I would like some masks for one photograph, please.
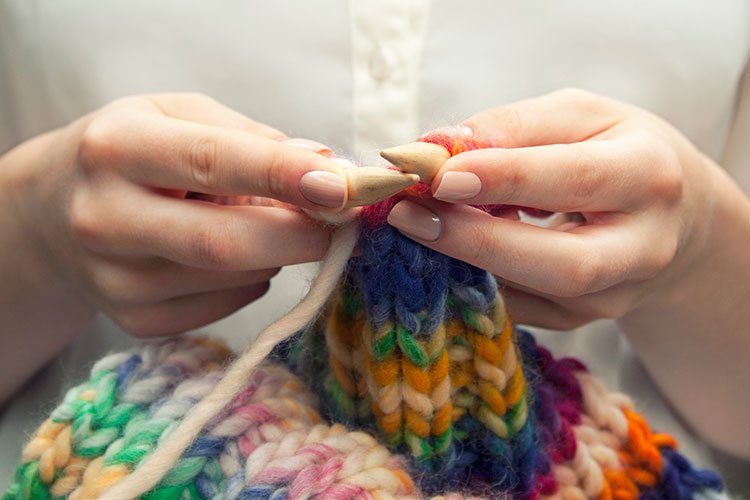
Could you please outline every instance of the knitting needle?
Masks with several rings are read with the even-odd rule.
[[[347,189],[348,195],[346,205],[342,208],[349,208],[374,204],[384,200],[417,183],[421,179],[418,175],[396,171],[381,167],[355,167],[353,165],[349,168],[345,168],[347,179]],[[238,205],[245,204],[250,204],[251,197],[241,196],[224,196],[212,195],[195,192],[188,192],[185,199],[196,199],[209,201],[220,204]]]
[[[420,181],[420,176],[410,173],[405,173],[378,167],[358,167],[345,170],[348,180],[348,200],[345,207],[354,207],[374,204],[396,194],[406,188]]]
[[[347,208],[375,204],[388,198],[419,181],[419,176],[385,168],[371,167],[357,167],[350,161],[344,158],[335,158],[332,149],[320,143],[306,139],[285,139],[285,144],[308,149],[331,159],[343,167],[347,177],[347,201],[343,208]]]
[[[422,182],[431,182],[441,167],[451,156],[448,150],[439,145],[423,142],[415,142],[406,144],[383,150],[379,153],[382,157],[397,167],[403,172],[417,174]]]

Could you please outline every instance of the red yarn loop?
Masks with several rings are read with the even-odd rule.
[[[365,207],[360,216],[366,227],[371,228],[386,224],[388,214],[398,202],[408,197],[425,199],[432,198],[431,186],[427,183],[421,182],[384,201]],[[455,133],[430,133],[420,138],[419,141],[438,145],[446,149],[452,156],[469,151],[494,147],[500,147],[487,141],[461,133],[456,129]],[[494,216],[512,209],[517,209],[532,217],[539,218],[549,217],[553,212],[527,207],[503,204],[490,204],[486,205],[471,205]]]

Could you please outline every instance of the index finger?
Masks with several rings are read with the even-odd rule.
[[[512,148],[554,144],[566,144],[586,140],[611,128],[619,122],[625,106],[618,102],[578,89],[564,89],[541,96],[489,109],[476,114],[464,121],[463,125],[469,127],[475,135],[498,147]]]
[[[82,160],[91,170],[114,169],[122,176],[134,182],[151,187],[182,190],[221,195],[252,195],[271,198],[314,210],[343,207],[347,199],[347,178],[343,168],[333,160],[313,152],[283,144],[273,140],[243,131],[208,125],[157,115],[130,112],[103,116],[92,121],[87,128],[82,139]],[[300,182],[303,176],[316,171],[313,180],[317,181],[318,197],[302,192]]]

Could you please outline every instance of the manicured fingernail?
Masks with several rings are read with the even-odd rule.
[[[481,181],[477,175],[469,172],[447,172],[442,177],[440,183],[434,193],[434,197],[443,201],[452,202],[466,200],[474,197],[481,191],[482,187]]]
[[[330,157],[334,154],[331,148],[321,143],[311,140],[303,138],[292,138],[281,141],[281,142],[286,145],[315,152],[324,156]]]
[[[345,178],[330,172],[322,171],[310,171],[303,175],[300,180],[299,187],[302,194],[307,200],[315,204],[325,207],[333,208],[342,207],[345,201],[347,185]]]
[[[400,231],[415,238],[427,241],[435,241],[439,238],[442,228],[442,224],[437,215],[425,207],[412,202],[403,200],[395,205],[389,214],[387,219],[388,223]]]

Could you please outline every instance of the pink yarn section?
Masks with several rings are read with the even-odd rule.
[[[372,228],[385,224],[390,210],[400,201],[408,197],[417,198],[432,198],[431,184],[420,182],[399,194],[381,202],[364,208],[360,216],[365,227]],[[479,138],[468,137],[459,133],[438,133],[424,136],[419,140],[442,146],[453,156],[468,151],[487,148],[500,147],[486,140]],[[492,215],[498,215],[510,209],[519,209],[531,217],[540,218],[550,217],[551,212],[530,207],[521,207],[505,204],[471,205]]]

